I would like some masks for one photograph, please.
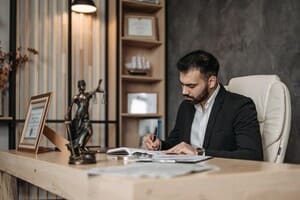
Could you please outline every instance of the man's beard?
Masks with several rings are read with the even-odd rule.
[[[207,100],[207,99],[209,95],[208,86],[206,86],[204,90],[200,95],[195,98],[188,95],[184,95],[185,98],[186,96],[186,100],[191,102],[191,103],[195,105],[200,103],[206,100]]]

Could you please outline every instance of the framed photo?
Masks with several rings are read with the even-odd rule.
[[[41,136],[44,130],[45,122],[48,111],[51,93],[47,93],[43,94],[31,97],[27,111],[25,122],[20,139],[19,145],[18,146],[18,150],[22,150],[31,151],[37,153],[39,148],[40,147],[38,147]]]
[[[128,93],[128,113],[131,114],[156,114],[157,112],[157,93]]]
[[[157,39],[156,20],[157,19],[153,16],[131,15],[125,15],[124,28],[124,36],[127,37],[138,37],[142,39],[158,40]]]

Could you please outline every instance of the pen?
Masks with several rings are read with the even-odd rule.
[[[157,127],[155,127],[154,134],[153,135],[152,142],[154,142],[156,140],[158,132],[157,129]]]

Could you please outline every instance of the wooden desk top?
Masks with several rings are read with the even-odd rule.
[[[98,155],[97,164],[76,166],[68,164],[68,155],[57,152],[44,153],[36,155],[28,153],[13,151],[0,151],[0,170],[24,180],[65,198],[70,199],[120,199],[125,200],[138,199],[136,200],[151,199],[155,200],[162,199],[187,199],[191,200],[196,199],[273,199],[299,199],[300,191],[300,166],[289,164],[272,164],[272,163],[216,158],[204,162],[218,166],[218,170],[197,173],[168,179],[150,178],[141,178],[102,176],[98,176],[88,177],[85,170],[96,167],[104,167],[124,165],[124,160],[118,160],[108,159],[105,154]]]

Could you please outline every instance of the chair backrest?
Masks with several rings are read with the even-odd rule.
[[[288,89],[284,83],[280,81],[280,78],[276,75],[252,75],[250,76],[246,76],[233,78],[228,82],[227,90],[250,97],[255,103],[258,115],[258,120],[260,125],[260,129],[262,137],[264,158],[265,161],[279,163],[283,162],[289,137],[291,125],[291,106],[290,95]]]

